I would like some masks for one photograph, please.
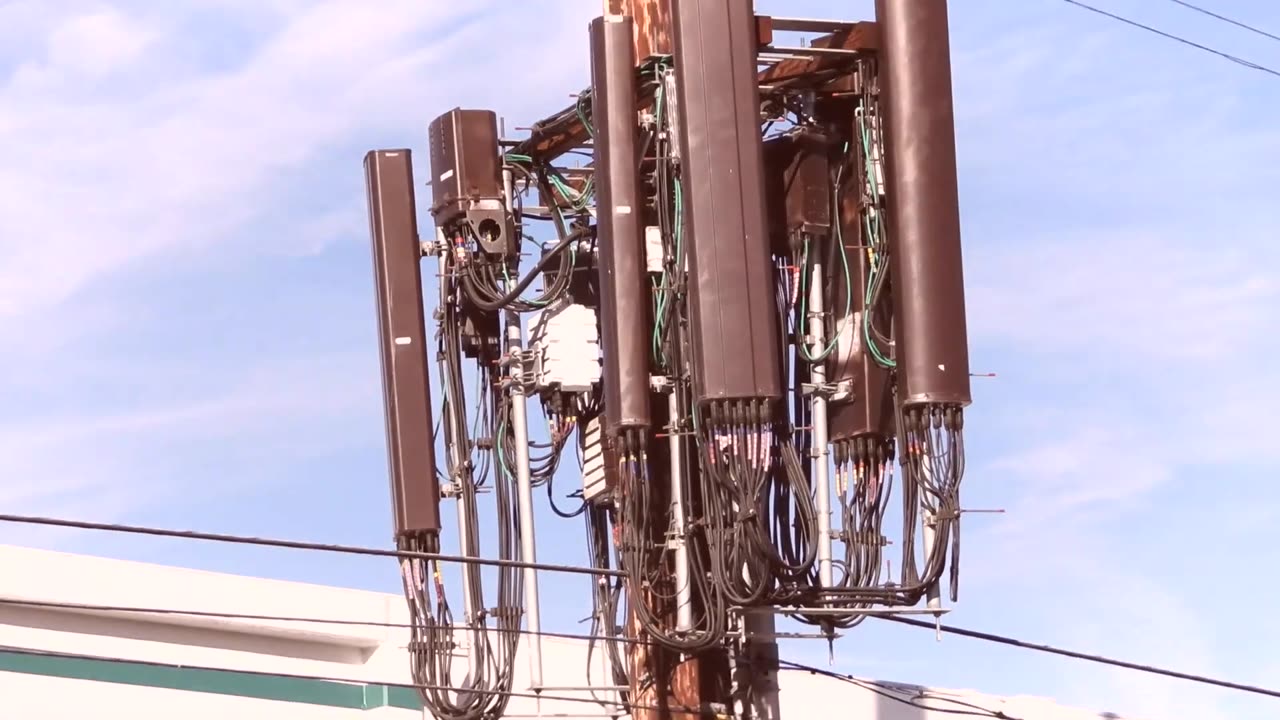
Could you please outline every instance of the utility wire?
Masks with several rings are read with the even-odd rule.
[[[1123,23],[1220,57],[1242,66],[1263,72],[1276,77],[1280,77],[1280,71],[1239,57],[1167,32],[1128,18],[1109,12],[1077,0],[1062,0],[1064,2]]]
[[[1280,36],[1271,33],[1243,22],[1235,20],[1199,6],[1193,4],[1184,0],[1169,0],[1169,1],[1194,11],[1259,35],[1278,41],[1280,41]]]
[[[851,684],[891,700],[916,709],[945,714],[990,718],[997,718],[1003,720],[1020,720],[1001,711],[989,709],[957,699],[931,694],[925,689],[913,686],[915,692],[908,694],[904,687],[886,683],[868,681],[846,674],[789,661],[780,660],[780,669],[806,672]],[[947,702],[960,706],[950,708],[920,703],[924,700]]]
[[[621,570],[593,568],[582,566],[563,565],[423,552],[394,550],[356,546],[237,535],[85,521],[57,518],[11,514],[0,514],[0,522],[5,522],[187,539],[247,545],[264,546],[370,556],[404,558],[508,568],[527,568],[543,571],[596,576],[625,577]]]
[[[396,628],[411,628],[410,624],[382,621],[259,614],[167,608],[0,598],[0,606],[26,607],[145,615],[149,614],[267,621]],[[1206,677],[1023,641],[1008,637],[946,625],[937,626],[932,623],[896,616],[874,616],[880,619],[927,629],[940,629],[944,632],[966,637],[1154,674],[1274,697],[1280,697],[1280,692]],[[521,628],[519,634],[577,640],[610,640],[629,645],[655,645],[650,640],[583,633],[544,631],[535,632]],[[847,675],[788,661],[781,662],[797,670],[803,670],[855,682],[866,682]]]
[[[580,574],[619,576],[621,571],[562,565],[557,565],[388,550],[372,548],[252,537],[191,531],[10,514],[0,514],[0,522],[7,522],[201,540],[386,557],[416,557],[445,562],[455,562],[514,567],[531,567],[539,570]],[[1280,690],[1271,689],[1193,674],[1020,640],[1011,637],[897,616],[872,616],[888,621],[928,629],[937,629],[950,634],[1178,679],[1208,685],[1276,698],[1280,698]],[[136,612],[146,612],[201,615],[206,613],[156,608],[132,608]],[[379,623],[315,620],[306,621],[322,623],[375,625]],[[284,617],[263,616],[258,619],[289,620]],[[29,601],[0,601],[12,604],[34,604]],[[87,607],[83,608],[110,610],[111,606]],[[118,611],[127,612],[132,609],[121,607]]]
[[[145,666],[154,668],[248,675],[264,677],[351,684],[369,684],[416,690],[455,692],[476,695],[504,695],[510,697],[606,705],[625,709],[701,713],[700,709],[674,704],[664,706],[627,703],[617,700],[567,696],[542,693],[476,688],[460,688],[399,682],[393,682],[356,678],[348,678],[207,666],[132,659],[118,657],[57,651],[48,651],[16,646],[0,645],[0,651],[17,655],[91,661]]]
[[[944,625],[897,616],[877,616],[884,620],[926,629],[937,630],[959,636],[1101,664],[1208,685],[1276,698],[1280,698],[1280,690],[1271,689],[1224,680],[1111,658],[1105,656],[1064,649],[1048,645],[1033,643],[1006,636]]]

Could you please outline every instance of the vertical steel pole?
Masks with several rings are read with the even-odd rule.
[[[677,616],[677,630],[687,631],[692,629],[692,594],[689,559],[686,541],[686,513],[683,482],[684,475],[683,458],[683,443],[679,431],[679,400],[674,383],[669,389],[668,400],[670,464],[671,524],[675,549],[675,569]]]
[[[530,465],[526,395],[524,387],[522,326],[518,313],[508,311],[505,315],[511,386],[511,420],[514,437],[518,512],[520,527],[521,559],[526,563],[536,563],[536,540],[532,483]],[[536,690],[543,685],[540,607],[537,572],[531,567],[522,568],[529,647],[531,685]],[[513,179],[511,170],[502,171],[507,208],[513,207]]]
[[[481,640],[479,631],[474,629],[473,624],[480,615],[481,598],[477,598],[473,592],[475,575],[478,570],[472,563],[462,563],[460,570],[462,580],[465,622],[471,630],[467,645],[468,667],[474,670],[478,663],[478,648]],[[471,558],[472,535],[475,531],[470,522],[470,506],[462,489],[460,476],[454,475],[450,480],[451,489],[455,496],[460,554]],[[439,266],[439,282],[443,288],[448,271],[447,258],[451,251],[442,231],[437,230],[437,246]],[[444,388],[445,396],[449,402],[450,410],[445,417],[450,429],[449,437],[456,439],[460,437],[463,429],[457,426],[453,410],[462,400],[449,395],[449,388]],[[447,448],[451,460],[450,468],[459,468],[466,460],[468,449],[459,447],[456,442]]]
[[[825,362],[813,363],[811,371],[812,390],[811,399],[813,434],[812,464],[818,515],[818,536],[817,557],[821,587],[827,588],[833,586],[831,515],[831,491],[829,477],[828,405],[824,387],[827,375]],[[808,312],[806,320],[807,338],[797,338],[802,343],[812,338],[812,356],[819,357],[825,349],[826,342],[825,333],[824,281],[823,264],[815,261],[808,291]]]
[[[930,496],[928,490],[922,489],[920,498],[922,510],[924,553],[927,566],[936,546],[937,541],[936,520],[936,502]],[[927,608],[931,610],[941,610],[941,580],[931,584],[926,590]],[[921,470],[924,478],[932,484],[933,476],[933,466],[931,449],[926,443],[923,448],[921,460]]]

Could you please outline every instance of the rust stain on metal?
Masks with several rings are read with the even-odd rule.
[[[636,65],[655,55],[663,55],[672,53],[671,7],[670,0],[603,0],[606,14],[631,16],[634,21]],[[556,114],[554,122],[536,124],[529,138],[512,151],[527,154],[541,161],[551,161],[573,148],[583,146],[590,138],[590,134],[575,112]],[[852,64],[852,58],[828,57],[788,59],[760,73],[759,83],[771,85],[792,85],[805,81],[811,74],[843,69]],[[875,22],[857,22],[851,29],[815,38],[810,44],[814,47],[875,52],[879,45],[879,32]],[[757,32],[762,45],[772,38],[772,19],[760,15],[757,19]],[[652,99],[652,90],[648,89],[638,99],[638,107],[644,108]]]
[[[704,704],[709,680],[703,669],[703,656],[684,656],[652,643],[653,639],[645,633],[632,603],[628,601],[626,637],[638,641],[629,644],[627,652],[629,676],[631,680],[631,715],[634,720],[701,720],[717,717]],[[653,602],[653,595],[643,590],[648,602]]]
[[[580,194],[586,189],[592,174],[590,168],[567,168],[562,171],[566,185],[574,191]],[[564,211],[570,211],[575,209],[574,199],[567,197],[559,187],[554,186],[550,189],[552,197],[548,197],[542,189],[538,190],[539,203],[545,207],[549,207],[553,204]]]
[[[650,646],[641,641],[628,644],[628,668],[632,689],[630,701],[632,706],[631,713],[633,720],[658,720],[661,716],[657,682],[652,673],[652,660],[650,656]],[[635,640],[648,640],[634,607],[633,602],[629,601],[627,611],[627,628],[626,637]],[[627,590],[628,597],[632,599],[632,590],[629,586]]]
[[[766,46],[773,43],[774,35],[774,29],[772,17],[764,15],[756,15],[757,41],[759,46]]]
[[[760,73],[759,84],[778,85],[794,83],[816,73],[842,69],[851,66],[854,61],[854,57],[823,56],[819,57],[787,59]],[[872,52],[878,49],[879,35],[876,23],[867,21],[855,23],[852,28],[814,38],[809,46],[816,48]]]
[[[672,54],[671,7],[669,0],[631,0],[630,4],[635,25],[635,55],[637,64],[652,56]]]
[[[605,0],[604,11],[606,15],[617,15],[628,16],[633,19],[635,61],[637,65],[652,56],[671,54],[670,20],[671,16],[670,0]]]
[[[676,706],[684,708],[697,708],[701,706],[702,702],[700,662],[695,658],[685,658],[673,668],[671,680],[671,693]],[[704,715],[699,712],[673,712],[671,717],[683,720],[693,720]]]
[[[535,125],[529,138],[512,150],[542,160],[549,161],[586,142],[590,136],[588,130],[574,114],[565,119],[544,125]]]
[[[536,123],[533,127],[530,136],[510,151],[516,153],[528,155],[541,162],[551,162],[565,153],[586,143],[590,138],[590,134],[575,112],[570,112],[571,108],[557,114],[554,121]],[[653,86],[641,91],[638,100],[638,107],[644,108],[653,100]]]

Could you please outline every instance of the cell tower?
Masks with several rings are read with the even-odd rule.
[[[634,714],[777,716],[769,697],[776,678],[775,617],[796,619],[827,639],[877,613],[941,613],[944,585],[956,600],[964,412],[970,397],[946,0],[878,0],[875,22],[820,21],[757,15],[749,0],[610,0],[584,33],[591,50],[591,83],[570,106],[537,122],[525,137],[503,138],[492,110],[452,109],[429,123],[432,234],[417,232],[410,150],[373,151],[365,159],[377,286],[388,444],[398,548],[428,553],[440,550],[442,499],[453,505],[461,554],[479,559],[482,537],[504,563],[492,576],[464,566],[459,615],[433,561],[408,558],[401,567],[414,625],[413,672],[427,708],[440,719],[501,717],[512,687],[517,647],[527,647],[534,692],[543,690],[534,488],[554,480],[570,442],[582,453],[581,507],[555,513],[587,523],[597,631],[603,636],[621,698]],[[429,257],[438,276],[433,339],[426,338],[421,263]],[[427,357],[437,359],[440,413],[434,418]],[[803,47],[778,41],[794,33],[822,33]],[[589,152],[590,167],[567,167],[567,152]],[[546,440],[530,443],[530,402]],[[494,522],[480,523],[480,501],[491,503]]]

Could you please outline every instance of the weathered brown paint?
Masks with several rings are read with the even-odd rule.
[[[851,67],[854,62],[854,56],[832,56],[828,55],[810,58],[799,58],[784,60],[760,73],[759,83],[777,86],[797,83],[818,73]],[[816,48],[874,52],[879,47],[879,32],[875,22],[858,22],[848,29],[813,39],[809,46]]]
[[[586,143],[590,138],[587,128],[582,124],[576,112],[562,112],[556,115],[556,121],[535,124],[528,138],[513,148],[510,152],[529,155],[539,161],[551,162],[565,153]],[[652,101],[653,91],[652,86],[641,91],[638,99],[638,107],[644,107]]]
[[[784,387],[776,350],[780,344],[766,216],[756,65],[756,28],[749,1],[740,0],[674,0],[675,65],[678,87],[685,230],[690,239],[687,252],[689,271],[688,315],[691,335],[691,367],[696,400],[701,403],[753,399],[781,399]]]
[[[603,9],[605,15],[624,15],[633,18],[635,66],[654,55],[671,54],[670,13],[669,0],[604,0]],[[585,143],[591,137],[576,113],[561,113],[557,122],[535,125],[531,137],[512,151],[527,154],[540,160],[551,161],[571,149]],[[651,100],[651,95],[647,94],[637,99],[641,108]]]
[[[637,66],[650,57],[672,54],[671,9],[670,0],[603,0],[604,14],[629,16],[633,18],[635,57]],[[557,122],[535,125],[530,137],[512,150],[548,162],[585,143],[591,138],[576,113],[559,113]],[[851,49],[874,48],[874,23],[859,23],[858,27],[867,26],[871,27],[850,34],[843,42]],[[768,16],[757,16],[757,34],[760,45],[767,45],[773,41],[773,24]],[[808,69],[809,60],[790,61],[784,79],[793,80],[815,70]],[[652,99],[651,90],[645,90],[638,99],[638,106],[644,108]],[[833,66],[830,58],[816,68],[823,69]],[[761,74],[761,82],[765,82],[765,73],[776,71],[776,67]]]
[[[757,42],[759,46],[765,46],[773,43],[774,35],[774,29],[773,20],[770,16],[756,15]]]
[[[894,334],[897,365],[902,381],[900,399],[906,405],[936,403],[966,406],[971,400],[964,290],[947,5],[945,0],[877,0],[876,7],[884,38],[880,75],[882,82],[890,254],[895,321]]]
[[[656,55],[666,55],[671,53],[671,11],[670,0],[605,0],[604,7],[605,14],[630,16],[633,20],[635,65],[638,65],[646,59]]]
[[[538,190],[539,203],[545,207],[549,207],[553,203],[563,211],[567,212],[574,210],[573,200],[565,195],[557,186],[551,186],[550,198],[542,188]],[[586,168],[566,168],[562,170],[566,185],[575,191],[581,193],[586,187],[592,173]]]

